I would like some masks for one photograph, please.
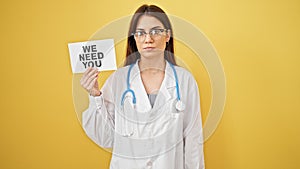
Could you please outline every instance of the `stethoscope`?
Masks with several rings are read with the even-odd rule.
[[[178,79],[176,71],[173,64],[172,64],[168,62],[172,68],[175,79],[176,86],[177,100],[175,106],[176,110],[177,110],[174,115],[180,113],[178,112],[182,112],[185,108],[185,106],[184,104],[181,100],[179,88]],[[122,95],[121,100],[121,106],[123,110],[124,108],[124,103],[125,97],[127,93],[131,93],[132,97],[132,101],[134,108],[136,103],[136,98],[135,93],[130,87],[130,82],[129,84],[131,71],[134,65],[135,64],[131,64],[128,70],[127,75],[127,79],[126,84],[127,82],[127,88]],[[131,132],[127,132],[124,134],[122,135],[125,137],[129,137],[133,135],[134,134],[133,129]]]
[[[185,108],[185,106],[183,102],[181,101],[179,87],[177,74],[173,64],[172,64],[168,62],[170,65],[173,71],[175,79],[176,87],[177,99],[177,103],[176,101],[175,107],[177,111],[178,112],[182,112]],[[130,74],[132,69],[134,65],[135,64],[131,64],[128,70],[127,75],[127,88],[122,95],[121,101],[121,105],[123,108],[124,104],[125,97],[127,93],[131,93],[133,98],[132,97],[132,102],[135,107],[136,102],[136,98],[135,93],[130,87],[130,82],[129,84],[130,78]]]

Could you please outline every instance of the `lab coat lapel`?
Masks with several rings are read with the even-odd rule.
[[[169,63],[167,61],[165,71],[165,76],[160,88],[160,90],[158,94],[154,105],[154,109],[159,108],[165,105],[166,105],[167,100],[168,101],[172,98],[174,89],[176,85],[172,68],[171,68]]]
[[[150,103],[145,89],[143,85],[142,78],[141,80],[140,72],[138,64],[138,61],[137,61],[131,71],[130,76],[130,81],[131,89],[135,92],[136,98],[136,109],[137,111],[142,113],[150,111],[151,109],[152,108]]]
[[[150,111],[152,107],[151,105],[142,81],[138,64],[138,60],[133,67],[130,74],[130,88],[135,92],[136,98],[136,110],[139,112],[146,112]],[[165,71],[165,76],[160,88],[159,92],[156,98],[154,106],[153,109],[159,108],[165,105],[167,101],[169,101],[172,97],[175,90],[174,89],[176,86],[174,75],[173,71],[169,63],[167,61]]]

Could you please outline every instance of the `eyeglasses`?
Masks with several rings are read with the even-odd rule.
[[[164,35],[164,32],[168,32],[168,29],[152,29],[148,32],[150,33],[148,33],[144,31],[137,31],[134,33],[131,34],[134,35],[135,38],[141,42],[144,42],[146,38],[146,35],[149,34],[151,38],[157,39],[158,38],[159,38]]]

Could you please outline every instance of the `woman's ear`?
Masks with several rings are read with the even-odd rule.
[[[169,42],[171,35],[171,30],[168,29],[166,33],[166,42]]]

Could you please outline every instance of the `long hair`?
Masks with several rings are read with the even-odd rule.
[[[136,31],[137,22],[142,15],[146,15],[151,16],[156,18],[164,25],[165,29],[169,29],[170,31],[170,36],[171,34],[169,41],[166,45],[166,47],[164,53],[164,58],[168,61],[174,65],[177,65],[175,60],[174,53],[173,32],[171,24],[169,19],[165,12],[160,8],[158,6],[152,5],[143,5],[137,9],[132,18],[130,23],[129,32],[128,30],[127,46],[126,59],[124,65],[125,66],[129,65],[136,62],[136,60],[140,58],[140,54],[138,51],[134,37],[133,33]]]

